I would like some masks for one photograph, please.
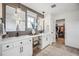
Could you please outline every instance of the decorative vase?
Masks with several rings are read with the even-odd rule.
[[[35,34],[35,30],[33,28],[32,30],[32,34],[34,35]]]

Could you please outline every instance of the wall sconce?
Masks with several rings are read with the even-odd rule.
[[[45,19],[43,19],[43,31],[44,33],[44,29]],[[44,18],[45,16],[45,12],[43,10],[42,14],[43,12]]]
[[[0,24],[2,24],[2,20],[0,18]]]
[[[3,18],[0,18],[0,24],[4,23],[3,22]]]
[[[4,19],[0,18],[0,35],[5,35],[6,34],[3,21],[2,20]]]

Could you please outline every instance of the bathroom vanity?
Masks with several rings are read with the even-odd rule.
[[[36,37],[41,37],[40,44],[39,48],[42,49],[49,45],[49,40],[47,36],[45,36],[51,34],[49,33],[41,33],[43,34],[33,35],[27,35],[16,37],[6,38],[1,41],[0,42],[0,56],[32,56],[33,54],[33,38]]]
[[[0,52],[1,50],[0,55],[5,56],[31,56],[32,54],[32,38],[28,36],[20,36],[22,37],[17,37],[7,38],[3,39],[0,43]]]
[[[16,4],[12,4],[6,3],[8,4],[2,4],[4,8],[3,9],[3,13],[1,14],[4,14],[2,19],[3,21],[3,22],[5,29],[2,34],[5,34],[2,36],[0,36],[0,56],[30,56],[34,55],[34,51],[33,50],[34,48],[36,46],[42,50],[43,49],[49,45],[51,40],[50,35],[51,37],[51,33],[49,33],[49,26],[47,26],[48,22],[47,22],[45,26],[45,24],[43,18],[44,20],[44,15],[41,14],[27,7],[21,4],[15,3]],[[32,32],[33,28],[34,29],[36,33],[33,35]],[[36,42],[39,42],[38,46],[36,43]],[[38,38],[38,40],[33,39],[35,38]],[[20,9],[19,11],[17,10],[19,7]],[[17,6],[20,5],[20,7]],[[35,46],[34,45],[35,44],[36,44]]]

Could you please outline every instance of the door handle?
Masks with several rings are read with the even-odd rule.
[[[24,52],[23,51],[23,47],[20,47],[20,53]]]
[[[21,46],[20,48],[20,54],[21,52]]]
[[[5,46],[8,48],[9,48],[9,45]]]
[[[32,41],[30,40],[29,40],[30,42]]]
[[[45,39],[48,41],[48,38]]]
[[[22,49],[22,53],[23,51],[23,47],[21,47]]]
[[[20,42],[21,45],[23,42]]]

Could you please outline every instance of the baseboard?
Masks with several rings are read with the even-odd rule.
[[[78,50],[79,50],[79,48],[74,47],[67,45],[64,46],[71,48]]]

